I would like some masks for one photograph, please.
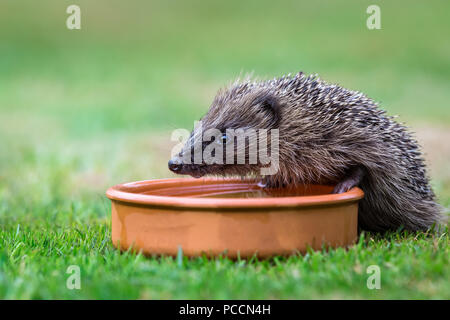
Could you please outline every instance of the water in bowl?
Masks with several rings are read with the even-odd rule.
[[[201,185],[185,186],[183,188],[177,187],[162,188],[153,190],[147,194],[162,196],[192,197],[199,198],[257,198],[280,197],[310,196],[327,194],[331,193],[333,186],[314,185],[280,188],[267,188],[263,187],[257,183],[241,182],[243,183],[213,183]]]

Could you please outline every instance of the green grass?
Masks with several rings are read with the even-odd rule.
[[[329,251],[311,251],[304,255],[260,261],[255,259],[232,261],[226,258],[208,259],[203,257],[194,259],[181,258],[149,258],[129,252],[121,254],[110,245],[109,222],[103,218],[88,226],[76,222],[39,227],[11,225],[8,232],[3,232],[1,242],[8,249],[0,254],[0,266],[3,270],[0,279],[0,295],[5,298],[32,298],[47,299],[51,298],[126,299],[146,298],[153,299],[209,299],[213,298],[268,299],[299,298],[303,299],[332,298],[412,298],[416,299],[433,298],[448,299],[450,294],[449,280],[448,233],[439,237],[421,234],[409,235],[399,232],[384,237],[362,236],[357,244],[347,250],[341,248]],[[67,290],[66,285],[66,269],[71,265],[78,265],[81,269],[81,290]],[[366,267],[377,264],[381,269],[381,290],[369,290],[366,285],[367,278]]]
[[[319,73],[323,78],[366,93],[379,102],[390,114],[398,114],[413,127],[437,130],[430,150],[432,181],[441,204],[450,207],[450,154],[443,138],[450,130],[449,86],[450,70],[447,14],[450,9],[448,1],[411,2],[405,1],[378,1],[382,11],[382,30],[370,31],[365,28],[365,8],[374,1],[317,2],[283,1],[213,2],[77,1],[82,11],[82,30],[70,31],[65,28],[65,9],[73,1],[29,1],[5,0],[0,3],[0,168],[0,298],[89,298],[96,299],[119,298],[345,298],[450,298],[449,235],[406,234],[401,231],[384,236],[365,234],[352,248],[313,252],[304,255],[261,261],[231,261],[227,259],[196,259],[148,258],[131,252],[120,253],[110,244],[110,205],[104,194],[107,187],[120,182],[172,176],[165,167],[171,146],[170,130],[181,127],[190,128],[209,105],[216,90],[241,73],[254,71],[255,75],[271,77],[300,70]],[[82,290],[66,289],[67,269],[71,264],[81,266]],[[373,263],[381,267],[381,290],[368,290],[366,268]]]

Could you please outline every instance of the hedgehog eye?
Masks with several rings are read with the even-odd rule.
[[[226,143],[228,138],[226,133],[223,133],[222,137],[221,135],[221,141],[220,139],[221,143]]]

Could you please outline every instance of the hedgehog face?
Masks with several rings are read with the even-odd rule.
[[[208,112],[196,125],[180,153],[169,161],[169,169],[178,174],[187,174],[197,178],[205,175],[234,176],[258,175],[260,167],[267,166],[267,159],[263,159],[261,150],[271,150],[271,130],[277,128],[280,119],[279,112],[279,104],[275,97],[269,93],[260,90],[241,92],[236,87],[224,92],[219,92]]]

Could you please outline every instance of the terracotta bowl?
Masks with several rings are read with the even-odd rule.
[[[358,187],[341,194],[330,194],[333,186],[317,185],[310,185],[294,189],[264,189],[256,183],[237,179],[207,179],[178,178],[135,182],[118,185],[107,190],[107,197],[112,200],[112,238],[113,244],[123,250],[131,247],[148,255],[176,255],[180,246],[184,255],[191,256],[207,255],[212,256],[223,254],[231,258],[256,256],[264,258],[275,255],[287,255],[297,252],[305,252],[307,248],[320,249],[323,245],[333,247],[350,245],[357,239],[357,222],[358,200],[363,197],[363,192]]]

